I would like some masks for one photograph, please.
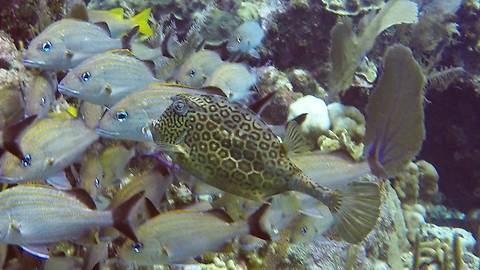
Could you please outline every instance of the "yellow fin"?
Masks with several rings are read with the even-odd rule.
[[[286,133],[283,139],[283,145],[285,146],[287,154],[290,155],[294,154],[292,155],[301,154],[307,152],[310,150],[308,146],[305,138],[299,131],[299,126],[295,120],[293,120],[288,123],[286,130]]]
[[[132,19],[135,23],[135,24],[139,26],[139,31],[140,33],[148,36],[152,36],[153,35],[153,31],[149,25],[148,22],[150,15],[151,10],[149,7],[138,14],[133,18]]]
[[[124,12],[123,8],[116,8],[108,10],[108,12],[114,15],[120,19],[123,19]]]

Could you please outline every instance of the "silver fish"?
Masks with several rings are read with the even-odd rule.
[[[101,22],[105,22],[108,26],[112,37],[119,37],[124,34],[137,25],[139,26],[139,33],[149,36],[153,36],[153,31],[148,24],[151,9],[147,8],[132,18],[124,19],[124,12],[123,8],[115,8],[110,10],[95,10],[87,9],[88,19],[89,21],[94,23]]]
[[[25,107],[25,116],[35,115],[39,118],[43,118],[46,117],[51,108],[51,105],[55,99],[55,92],[57,89],[57,83],[58,85],[56,74],[53,72],[45,70],[35,75],[33,79],[26,85],[22,85],[22,90],[24,95]]]
[[[24,113],[24,103],[22,99],[22,94],[19,89],[11,88],[5,88],[1,87],[0,90],[0,130],[1,130],[13,124],[21,119]]]
[[[257,83],[257,78],[255,73],[250,71],[245,65],[237,63],[228,63],[228,62],[221,65],[213,73],[204,84],[204,86],[212,86],[220,88],[231,101],[236,101],[243,100],[249,97],[256,92],[249,90]]]
[[[126,220],[131,208],[137,204],[143,197],[143,193],[138,193],[127,201],[111,211],[99,211],[93,210],[89,207],[93,203],[87,193],[82,190],[75,190],[68,193],[44,186],[19,185],[8,189],[0,193],[0,207],[1,211],[0,220],[0,242],[18,245],[35,245],[52,243],[63,240],[76,240],[84,236],[97,227],[114,226],[120,230],[125,232],[127,236],[136,239],[134,232]]]
[[[162,81],[155,78],[152,68],[142,61],[133,56],[129,51],[123,50],[117,50],[115,51],[110,51],[96,55],[86,60],[71,70],[62,80],[58,86],[59,92],[66,95],[75,97],[92,103],[101,105],[112,106],[124,97],[151,83],[158,83]]]
[[[138,26],[134,28],[126,35],[120,39],[115,39],[111,38],[109,32],[98,25],[83,21],[71,19],[63,19],[50,25],[36,37],[31,41],[27,50],[22,57],[22,61],[25,66],[35,68],[40,68],[48,70],[67,70],[74,67],[86,59],[96,54],[115,49],[130,48],[130,38],[138,31]]]
[[[196,89],[174,84],[151,84],[121,100],[107,111],[99,122],[96,129],[98,134],[102,137],[138,141],[151,141],[151,136],[145,128],[150,121],[159,118],[167,107],[172,103],[170,97],[182,93],[216,92],[219,94],[223,94],[220,90],[210,89]]]
[[[237,28],[231,35],[228,41],[227,46],[228,51],[233,52],[247,52],[254,57],[258,59],[260,57],[259,53],[254,49],[260,45],[265,34],[259,23],[256,21],[246,21]]]
[[[7,153],[1,158],[0,177],[0,182],[17,183],[32,180],[44,179],[58,173],[73,162],[80,158],[84,152],[98,137],[95,131],[88,129],[80,119],[72,120],[40,119],[33,123],[21,132],[17,140],[18,144],[24,155],[24,160],[18,160],[20,159],[11,153]]]

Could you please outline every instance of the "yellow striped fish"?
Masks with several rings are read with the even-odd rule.
[[[88,129],[80,119],[67,120],[53,119],[41,119],[35,121],[22,132],[16,140],[24,156],[24,160],[21,160],[9,152],[4,155],[1,160],[0,175],[0,182],[16,183],[47,178],[59,172],[82,156],[85,151],[98,137],[95,131]]]
[[[138,26],[134,28],[128,33],[120,39],[111,38],[108,29],[104,29],[100,26],[92,23],[73,19],[63,19],[50,25],[29,43],[28,48],[22,57],[23,64],[28,67],[50,70],[67,70],[72,68],[93,55],[115,49],[130,48],[130,40],[138,30]]]
[[[154,77],[153,67],[149,66],[147,62],[141,61],[126,50],[115,50],[96,55],[86,60],[71,70],[67,74],[58,85],[58,90],[63,94],[81,99],[92,103],[101,105],[112,106],[124,97],[149,84],[163,82]]]
[[[236,237],[249,234],[268,240],[270,239],[269,235],[260,229],[258,222],[269,205],[265,204],[245,221],[232,222],[229,216],[224,212],[220,210],[203,211],[189,210],[176,210],[167,212],[159,215],[149,220],[138,227],[136,233],[140,242],[128,241],[118,250],[118,255],[121,260],[129,262],[133,262],[139,265],[171,264],[181,262],[208,252],[221,252],[226,244]]]
[[[0,242],[18,245],[32,245],[53,243],[63,240],[75,240],[89,234],[92,229],[99,227],[114,226],[133,239],[136,239],[134,232],[127,220],[131,211],[143,197],[143,193],[138,193],[111,211],[97,211],[90,208],[93,202],[86,192],[80,189],[67,192],[60,191],[46,186],[19,185],[0,192],[0,210],[2,214],[0,218]]]
[[[96,129],[98,133],[101,137],[138,141],[151,141],[151,136],[147,131],[146,127],[150,121],[157,119],[161,116],[164,111],[172,102],[170,98],[176,94],[185,93],[214,93],[223,94],[221,90],[212,88],[208,89],[201,88],[197,89],[175,84],[154,83],[149,85],[130,95],[124,98],[107,111],[99,122]]]

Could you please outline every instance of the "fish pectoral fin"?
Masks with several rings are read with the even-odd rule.
[[[179,152],[183,154],[188,156],[188,152],[186,150],[182,145],[176,144],[172,144],[161,142],[157,142],[157,148],[162,151],[167,152]]]
[[[72,51],[68,50],[65,52],[67,57],[69,58],[73,58],[74,55]]]
[[[60,172],[55,174],[45,179],[45,182],[49,185],[53,186],[55,189],[62,190],[71,190],[72,188],[72,186],[69,181],[64,171],[62,171]]]
[[[107,85],[106,85],[104,89],[107,94],[110,95],[112,93],[112,89],[111,86]]]

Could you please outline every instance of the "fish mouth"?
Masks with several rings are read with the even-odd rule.
[[[41,62],[30,60],[24,57],[22,57],[22,63],[25,67],[36,68],[43,68],[45,64],[45,62]]]
[[[110,132],[98,127],[95,128],[95,129],[97,133],[100,137],[109,138],[116,138],[121,135],[120,134],[119,132]]]
[[[80,96],[80,92],[75,90],[70,89],[66,87],[62,84],[58,84],[58,91],[63,94],[70,96],[76,97]]]

